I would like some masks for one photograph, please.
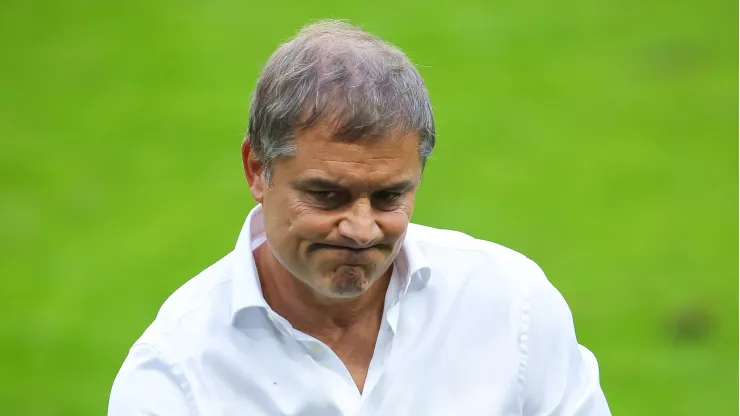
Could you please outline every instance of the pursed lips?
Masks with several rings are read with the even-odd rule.
[[[361,253],[376,247],[375,245],[366,247],[352,247],[348,246],[336,245],[322,243],[318,243],[313,246],[314,250],[326,249],[331,250],[344,250],[349,251],[355,253]]]
[[[316,243],[310,249],[310,253],[314,253],[318,254],[322,252],[327,256],[322,260],[328,260],[333,264],[339,264],[361,266],[366,266],[381,261],[381,257],[385,257],[383,253],[384,246],[380,244],[360,248],[355,247],[322,243]],[[375,253],[376,249],[379,252]]]

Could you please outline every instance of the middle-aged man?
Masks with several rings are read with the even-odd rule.
[[[308,26],[272,54],[259,79],[251,104],[248,135],[242,147],[243,164],[250,190],[258,205],[250,212],[233,251],[181,287],[165,302],[156,318],[131,349],[113,385],[108,415],[320,415],[443,415],[609,415],[594,356],[577,342],[570,309],[534,262],[512,250],[459,233],[409,223],[422,172],[435,143],[434,118],[426,87],[417,70],[400,50],[349,24],[324,20]]]

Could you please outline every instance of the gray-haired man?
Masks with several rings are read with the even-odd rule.
[[[233,251],[181,287],[165,303],[154,321],[131,349],[112,387],[109,415],[609,415],[599,381],[595,357],[577,342],[568,305],[534,262],[509,249],[459,233],[409,223],[425,163],[435,144],[435,125],[427,90],[419,73],[400,50],[346,23],[327,21],[308,26],[273,54],[259,79],[251,105],[248,136],[241,149],[250,192],[258,204],[249,214]]]

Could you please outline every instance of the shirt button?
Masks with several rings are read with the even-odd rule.
[[[314,355],[318,355],[322,353],[323,353],[324,349],[319,345],[318,344],[314,344],[311,348],[311,353]]]

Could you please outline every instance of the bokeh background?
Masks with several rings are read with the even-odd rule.
[[[104,415],[111,383],[128,350],[172,291],[233,248],[241,223],[253,204],[241,172],[239,148],[246,128],[249,97],[263,63],[278,44],[314,18],[345,18],[402,47],[421,69],[435,104],[439,139],[420,193],[414,222],[463,231],[521,251],[538,262],[571,304],[579,338],[600,359],[602,384],[615,415],[738,415],[738,2],[726,0],[422,1],[418,0],[261,2],[228,0],[34,1],[2,0],[0,12],[0,415]]]

